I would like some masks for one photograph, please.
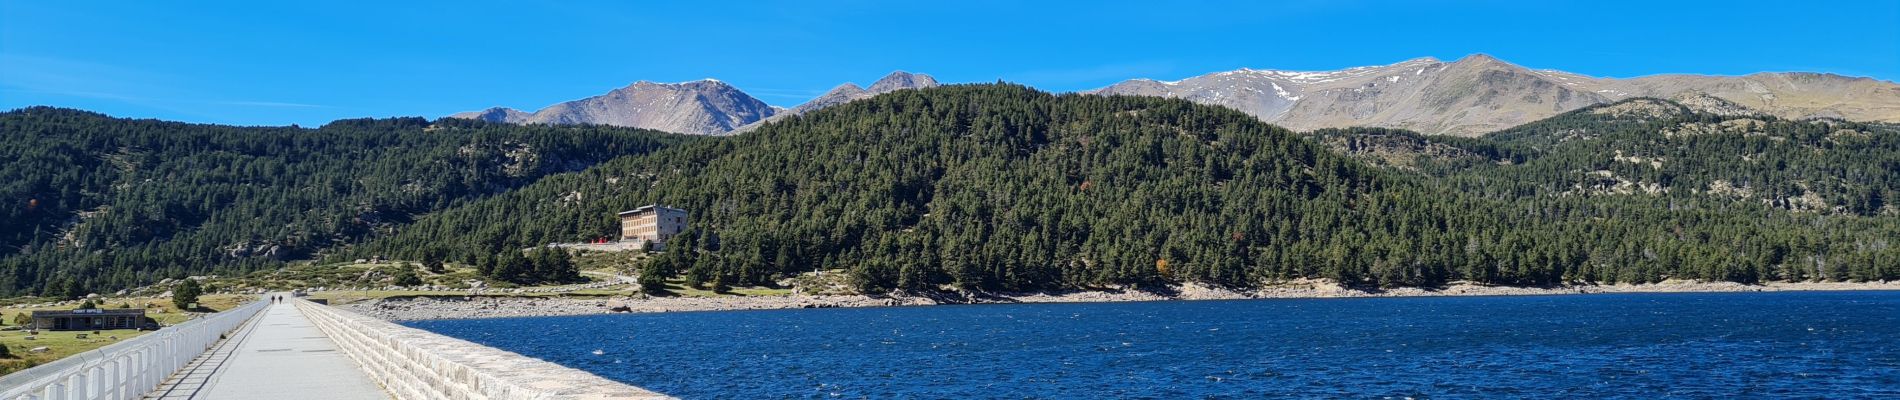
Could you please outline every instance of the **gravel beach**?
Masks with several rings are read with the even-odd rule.
[[[1900,282],[1831,282],[1773,283],[1752,285],[1724,282],[1678,282],[1638,285],[1589,285],[1550,287],[1491,286],[1457,283],[1439,288],[1347,289],[1324,281],[1296,281],[1241,291],[1197,285],[1179,285],[1164,291],[1117,290],[1113,289],[1051,293],[997,293],[975,294],[941,293],[926,295],[816,295],[685,297],[632,296],[568,298],[485,296],[449,296],[395,297],[345,304],[338,307],[386,320],[420,320],[602,314],[620,312],[665,312],[932,305],[944,304],[983,304],[1243,299],[1439,296],[1546,295],[1619,293],[1810,291],[1865,290],[1900,290]]]

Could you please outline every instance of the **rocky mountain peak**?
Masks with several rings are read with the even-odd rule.
[[[448,116],[452,118],[470,119],[500,123],[519,123],[525,121],[532,114],[519,111],[511,108],[501,107],[492,107],[481,111],[477,111],[458,113]]]
[[[617,91],[660,90],[726,90],[737,91],[738,89],[721,81],[709,78],[698,80],[672,83],[668,83],[640,80],[616,90]]]
[[[911,73],[903,71],[895,71],[875,81],[867,90],[853,83],[846,83],[834,88],[822,95],[765,120],[757,121],[729,132],[734,134],[748,131],[764,124],[802,114],[898,90],[927,88],[938,86],[938,82],[930,75]]]
[[[899,70],[891,73],[876,81],[869,87],[868,91],[875,94],[879,94],[897,90],[936,87],[938,83],[932,76],[924,74],[915,74]]]
[[[1483,71],[1489,71],[1509,73],[1523,73],[1530,74],[1536,71],[1482,54],[1474,54],[1459,59],[1450,63],[1441,64],[1447,70],[1454,74],[1460,71],[1476,72]]]
[[[822,95],[791,109],[780,117],[800,114],[822,108],[844,103],[856,99],[870,96],[869,92],[854,83],[847,82],[828,91]]]
[[[864,92],[866,90],[853,82],[846,82],[830,90],[824,95],[820,96],[845,95],[850,95]]]
[[[598,96],[555,104],[531,113],[495,108],[479,112],[455,114],[451,117],[472,118],[499,122],[561,124],[597,124],[632,127],[698,135],[719,134],[777,114],[779,110],[723,82],[711,79],[687,82],[663,83],[641,80]]]
[[[1505,62],[1487,54],[1481,53],[1474,53],[1461,58],[1453,63],[1456,64],[1480,65],[1484,64],[1509,64]]]

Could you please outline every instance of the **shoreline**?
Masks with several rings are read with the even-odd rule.
[[[961,304],[1084,303],[1115,302],[1272,299],[1471,296],[1526,296],[1631,293],[1705,293],[1808,291],[1900,291],[1900,282],[1778,282],[1754,285],[1726,282],[1671,282],[1635,285],[1583,285],[1552,287],[1491,286],[1456,282],[1439,288],[1348,289],[1326,281],[1304,280],[1245,290],[1236,290],[1198,285],[1174,285],[1166,291],[1147,291],[1117,288],[1049,293],[993,293],[969,294],[946,292],[924,294],[858,295],[786,295],[782,296],[656,297],[639,295],[592,298],[465,296],[406,296],[360,301],[336,307],[379,319],[395,321],[675,312],[944,305]]]

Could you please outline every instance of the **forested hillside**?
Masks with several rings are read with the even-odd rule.
[[[690,210],[694,227],[643,271],[708,285],[753,285],[816,269],[843,269],[861,290],[1040,290],[1192,282],[1243,287],[1285,279],[1326,278],[1357,285],[1416,286],[1463,280],[1500,284],[1646,283],[1676,278],[1731,281],[1900,279],[1900,214],[1891,202],[1900,186],[1900,130],[1886,125],[1705,114],[1666,100],[1641,99],[1590,108],[1479,138],[1449,138],[1388,129],[1339,129],[1298,135],[1229,109],[1160,98],[1053,94],[998,83],[900,91],[770,123],[742,136],[702,139],[620,128],[523,126],[412,118],[339,121],[317,129],[235,127],[121,119],[65,109],[33,108],[1,114],[0,197],[10,201],[0,234],[0,294],[78,295],[190,273],[241,272],[303,259],[384,256],[488,265],[533,246],[614,236],[616,212],[655,202]]]
[[[551,174],[580,170],[618,156],[639,154],[688,140],[677,135],[625,128],[516,126],[457,120],[428,121],[420,118],[340,120],[316,129],[292,127],[239,127],[123,119],[75,110],[39,107],[0,113],[0,198],[9,204],[0,215],[0,295],[34,294],[69,296],[114,290],[183,274],[232,273],[302,259],[396,230],[417,216],[516,188]]]
[[[1530,193],[1547,196],[1595,196],[1636,194],[1675,199],[1726,199],[1757,203],[1791,211],[1868,216],[1896,214],[1892,200],[1900,195],[1900,128],[1890,125],[1828,120],[1788,120],[1752,115],[1722,116],[1696,111],[1667,100],[1637,99],[1582,110],[1488,135],[1484,140],[1529,156],[1518,165],[1443,170],[1459,190],[1508,199]]]
[[[1832,120],[1787,120],[1752,114],[1719,115],[1695,110],[1672,101],[1643,98],[1588,108],[1476,138],[1419,135],[1408,131],[1373,128],[1327,129],[1314,132],[1315,138],[1334,150],[1372,164],[1421,173],[1457,191],[1505,200],[1546,197],[1658,198],[1682,202],[1711,201],[1753,203],[1791,211],[1836,215],[1883,216],[1900,212],[1893,200],[1900,195],[1900,126]]]
[[[542,243],[610,236],[614,212],[654,202],[694,212],[693,252],[677,246],[650,266],[648,272],[685,275],[692,282],[757,285],[791,273],[823,268],[848,269],[861,290],[916,289],[1031,290],[1192,281],[1246,287],[1272,280],[1316,277],[1372,286],[1433,285],[1455,280],[1508,284],[1652,282],[1673,278],[1741,281],[1826,279],[1830,280],[1900,279],[1900,249],[1886,243],[1900,232],[1894,217],[1844,213],[1795,213],[1770,202],[1737,201],[1711,196],[1594,196],[1539,188],[1567,186],[1569,175],[1538,173],[1563,153],[1510,135],[1443,144],[1471,156],[1453,165],[1426,162],[1414,173],[1374,167],[1232,110],[1158,98],[1046,94],[1015,85],[977,85],[897,92],[768,125],[742,136],[689,143],[641,157],[628,157],[424,218],[397,235],[375,241],[359,252],[414,257],[438,251],[468,260]],[[1879,148],[1851,158],[1818,158],[1812,169],[1884,166]]]

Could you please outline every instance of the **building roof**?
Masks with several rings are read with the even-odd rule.
[[[41,310],[33,311],[32,315],[34,318],[47,317],[82,316],[102,316],[125,315],[144,315],[147,310],[141,309],[76,309],[72,310]]]
[[[684,211],[683,209],[661,206],[657,204],[653,204],[636,208],[632,210],[620,212],[616,215],[624,215],[641,213],[654,210],[655,209],[662,209],[676,211]]]

